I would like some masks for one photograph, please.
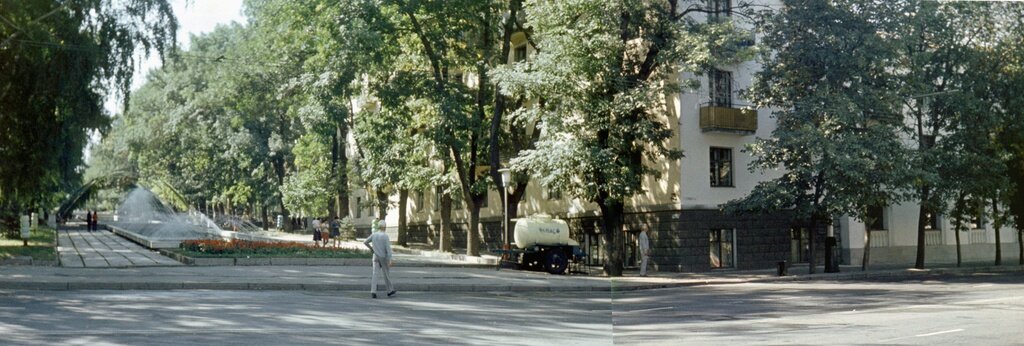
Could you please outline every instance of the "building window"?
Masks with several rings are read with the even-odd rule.
[[[439,211],[441,208],[441,202],[444,191],[442,186],[435,186],[435,191],[433,201],[434,207],[434,211]]]
[[[718,18],[731,16],[731,0],[706,0],[709,12],[708,15],[710,19],[718,19]]]
[[[362,198],[357,196],[356,200],[355,213],[355,217],[357,218],[361,218],[362,212]]]
[[[809,256],[810,249],[809,244],[809,231],[805,228],[791,228],[791,263],[807,263]]]
[[[710,186],[715,187],[733,187],[732,162],[732,150],[729,148],[722,148],[710,147]]]
[[[885,226],[885,214],[883,206],[872,206],[874,207],[869,207],[868,212],[867,219],[869,230],[888,230]]]
[[[934,135],[922,135],[922,142],[923,148],[934,148],[936,144],[936,136]]]
[[[968,217],[968,225],[970,229],[980,229],[984,228],[983,210],[980,204],[971,202],[973,204],[968,204],[974,207],[974,208]]]
[[[425,193],[421,190],[420,190],[416,192],[415,202],[416,204],[416,211],[422,211],[424,206]]]
[[[528,45],[524,44],[517,47],[515,47],[513,61],[515,62],[519,62],[527,60],[527,46]]]
[[[926,230],[940,230],[939,215],[931,211],[926,210],[924,217],[924,224]]]
[[[984,221],[982,215],[979,213],[974,213],[969,216],[970,217],[969,222],[970,229],[979,229],[984,228]]]
[[[732,107],[732,92],[731,83],[732,79],[731,72],[714,69],[709,72],[709,86],[711,105],[715,107]]]
[[[709,231],[710,245],[710,249],[709,256],[711,268],[733,268],[735,265],[734,261],[735,257],[734,249],[735,243],[734,230],[730,229],[713,229]]]

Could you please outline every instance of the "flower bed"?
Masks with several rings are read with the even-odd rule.
[[[273,242],[240,240],[236,239],[230,240],[208,240],[190,240],[182,241],[179,248],[183,255],[194,257],[282,257],[305,258],[372,258],[370,251],[322,247],[317,247],[297,242]]]

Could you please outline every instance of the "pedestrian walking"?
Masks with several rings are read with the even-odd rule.
[[[319,219],[319,217],[312,222],[313,234],[313,238],[315,246],[319,247],[321,239],[321,223]]]
[[[98,230],[98,211],[94,211],[92,217],[92,224],[93,230]]]
[[[375,218],[372,227],[376,230],[364,241],[364,245],[368,247],[373,253],[371,283],[370,290],[372,298],[377,298],[377,284],[378,272],[383,277],[388,291],[387,296],[394,296],[396,292],[390,279],[389,274],[389,268],[392,264],[392,251],[389,238],[383,230],[384,222]]]
[[[321,222],[321,229],[322,245],[325,247],[329,244],[331,236],[331,234],[329,230],[329,221],[325,220]]]
[[[333,217],[329,223],[329,227],[330,235],[333,240],[334,247],[340,247],[340,232],[339,223],[336,217]]]
[[[640,276],[646,276],[647,268],[651,252],[649,238],[647,234],[646,230],[642,230],[638,238],[639,247],[642,257],[640,269]]]

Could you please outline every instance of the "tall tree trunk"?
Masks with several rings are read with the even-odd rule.
[[[920,202],[917,230],[917,251],[915,264],[915,268],[920,269],[925,269],[925,222],[926,204],[930,198],[930,187],[926,185],[921,187],[920,192],[921,197]]]
[[[480,209],[477,203],[469,203],[469,226],[467,232],[467,249],[466,254],[469,256],[480,256],[480,244],[482,238],[480,234],[479,213]]]
[[[870,257],[871,239],[871,231],[870,226],[874,221],[873,219],[865,220],[865,238],[864,251],[862,261],[862,271],[866,271],[868,269]]]
[[[506,224],[508,225],[507,235],[509,244],[514,243],[514,229],[515,225],[512,220],[518,218],[518,209],[519,203],[525,195],[526,187],[529,184],[522,182],[514,186],[513,190],[508,193],[507,200],[508,198],[507,215],[508,219]]]
[[[997,197],[992,197],[993,218],[993,222],[995,230],[995,260],[994,265],[998,266],[1002,264],[1001,255],[1001,228],[1003,224],[1002,217],[1000,216],[998,207],[999,203]]]
[[[956,249],[957,259],[957,267],[960,267],[962,263],[961,242],[960,232],[958,228],[955,234]]]
[[[260,208],[261,215],[262,221],[263,226],[262,227],[265,231],[269,229],[269,224],[270,222],[268,217],[267,208],[264,204]]]
[[[293,226],[290,217],[288,209],[284,206],[283,198],[280,194],[280,192],[276,192],[277,196],[278,207],[280,208],[282,219],[282,225],[284,232],[289,232],[293,230]],[[275,172],[278,184],[277,187],[283,186],[286,173],[286,164],[284,158],[280,157],[276,157],[272,162]]]
[[[622,230],[623,224],[624,206],[623,202],[606,200],[599,204],[602,213],[603,229],[601,235],[602,244],[607,255],[603,271],[604,275],[616,277],[622,276],[623,272],[624,258],[624,235]]]
[[[965,207],[966,199],[966,194],[961,192],[958,195],[954,209],[954,214],[959,216],[954,218],[954,232],[956,245],[957,255],[957,266],[959,267],[961,264],[961,241],[960,234],[963,223],[962,218],[958,215],[962,215]]]
[[[442,194],[441,198],[440,215],[439,247],[440,252],[452,253],[452,219],[451,215],[452,199],[448,194]]]
[[[331,199],[330,212],[331,216],[336,216],[340,218],[348,217],[350,213],[349,208],[348,183],[347,167],[348,159],[345,146],[348,130],[348,123],[344,121],[339,121],[335,130],[335,142],[334,155],[336,155],[336,159],[332,161],[332,177],[336,177],[336,191],[335,196]]]
[[[407,246],[408,242],[408,222],[407,218],[408,202],[409,189],[399,189],[398,222],[398,227],[396,243],[402,246]]]
[[[382,189],[378,189],[375,191],[376,201],[376,206],[378,211],[377,215],[382,221],[386,218],[388,210],[388,205],[389,203],[388,198],[388,194]]]
[[[1017,233],[1018,237],[1018,248],[1019,252],[1018,256],[1019,262],[1020,265],[1024,265],[1024,228],[1019,228]]]
[[[808,231],[809,257],[810,257],[808,261],[809,267],[809,274],[816,274],[816,236],[818,217],[813,215],[811,218],[810,227]]]

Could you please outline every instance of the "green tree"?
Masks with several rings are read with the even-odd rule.
[[[31,209],[53,207],[65,191],[71,191],[81,183],[82,151],[91,132],[107,129],[109,122],[101,105],[105,97],[116,93],[127,97],[133,70],[133,58],[137,48],[149,52],[154,49],[162,55],[173,46],[177,24],[167,0],[127,0],[13,1],[0,1],[0,121],[5,125],[0,131],[0,160],[6,163],[0,168],[0,207],[5,228],[16,229],[17,215]]]
[[[604,270],[608,276],[622,275],[624,238],[622,227],[626,199],[643,191],[643,177],[657,175],[658,171],[643,161],[675,160],[681,157],[680,150],[666,146],[673,133],[656,115],[666,111],[664,95],[679,92],[677,74],[683,72],[699,72],[711,64],[736,61],[744,35],[727,21],[698,22],[691,14],[708,11],[703,1],[580,1],[530,1],[525,3],[524,11],[539,53],[528,63],[497,69],[493,75],[503,94],[537,101],[537,105],[511,114],[513,121],[536,122],[541,136],[534,149],[525,150],[511,162],[514,169],[530,173],[544,186],[596,204],[600,207],[603,222],[602,243],[608,256]]]
[[[988,53],[978,52],[979,48],[993,43],[997,26],[991,4],[976,2],[941,3],[926,1],[907,0],[886,3],[876,17],[883,24],[881,29],[892,43],[896,54],[892,71],[899,84],[894,90],[905,97],[907,131],[914,143],[909,152],[915,201],[919,204],[916,268],[925,268],[925,215],[930,211],[941,210],[946,201],[959,197],[948,194],[949,190],[937,187],[958,183],[948,181],[953,176],[941,174],[939,169],[949,156],[958,154],[943,151],[962,149],[963,142],[943,145],[943,141],[956,137],[955,131],[970,132],[966,136],[980,135],[983,143],[991,132],[990,118],[998,114],[990,111],[988,100],[981,98],[984,94],[971,89],[970,78],[976,78],[980,75],[991,77],[990,70],[977,62]],[[999,184],[984,174],[975,174],[970,178],[985,181],[978,185],[992,192]],[[969,146],[980,150],[962,155],[991,155],[981,146]],[[957,116],[967,117],[967,125],[958,124]],[[976,198],[987,201],[990,192]]]
[[[1001,20],[1007,28],[1005,33],[993,47],[991,63],[999,63],[998,73],[989,77],[993,85],[991,95],[999,106],[1001,121],[994,138],[997,145],[997,152],[1007,169],[1007,177],[1009,181],[1005,195],[1008,207],[1008,213],[1013,216],[1010,220],[1017,230],[1019,264],[1024,264],[1024,98],[1019,97],[1024,94],[1024,7],[1019,4],[1003,4],[996,12],[1002,14]]]
[[[748,95],[758,108],[776,108],[777,127],[769,138],[759,138],[746,149],[755,157],[750,170],[763,172],[783,168],[781,176],[758,184],[747,197],[728,203],[727,211],[770,213],[790,211],[796,227],[809,229],[810,257],[810,273],[816,269],[815,235],[821,226],[830,225],[835,217],[849,215],[864,220],[870,207],[888,204],[898,200],[903,177],[900,172],[905,171],[899,134],[898,99],[889,92],[892,85],[885,62],[889,52],[886,42],[876,34],[878,29],[871,20],[870,8],[853,1],[826,2],[803,0],[788,0],[779,11],[765,13],[760,28],[764,35],[760,60],[764,70],[758,72]]]

